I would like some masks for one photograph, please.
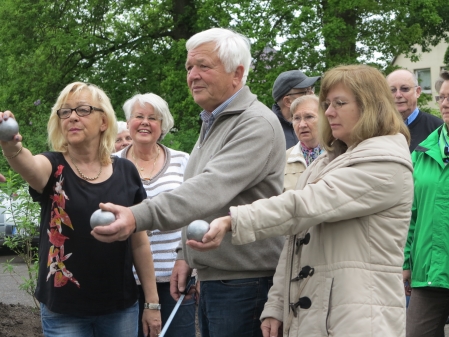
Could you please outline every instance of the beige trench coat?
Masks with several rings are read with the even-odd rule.
[[[294,190],[302,173],[304,172],[307,166],[304,156],[300,148],[300,144],[299,141],[296,145],[290,148],[286,152],[286,164],[284,172],[284,185],[283,192],[290,190]]]
[[[283,335],[293,337],[337,336],[346,337],[405,337],[405,299],[402,278],[403,250],[410,220],[413,195],[412,166],[405,136],[399,135],[370,138],[333,159],[329,153],[319,157],[302,175],[295,191],[288,191],[279,196],[257,201],[250,205],[231,208],[234,244],[242,244],[278,235],[290,235],[283,249],[266,305],[260,318],[273,317],[283,322]],[[299,241],[308,234],[310,239],[306,246]]]

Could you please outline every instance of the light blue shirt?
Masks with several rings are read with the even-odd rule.
[[[417,107],[408,118],[404,121],[407,126],[411,124],[416,118],[418,115],[419,111],[418,107]]]
[[[202,120],[206,125],[205,134],[204,132],[204,137],[206,136],[218,115],[223,112],[228,105],[232,102],[241,90],[240,88],[237,92],[211,112],[211,113],[204,110],[200,113],[200,116]]]

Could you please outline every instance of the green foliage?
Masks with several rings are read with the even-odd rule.
[[[5,237],[4,245],[17,254],[19,258],[23,260],[27,267],[28,273],[27,277],[20,277],[20,282],[18,279],[19,275],[15,272],[10,260],[4,264],[4,271],[8,272],[16,279],[19,284],[19,288],[24,291],[32,297],[37,308],[39,308],[39,304],[34,295],[36,287],[38,271],[38,248],[32,243],[39,235],[39,217],[40,207],[38,203],[33,202],[28,192],[28,185],[23,183],[23,179],[17,174],[10,171],[6,174],[7,182],[0,185],[0,194],[2,203],[5,207],[5,221],[14,224],[15,230],[15,234],[9,237]]]
[[[418,106],[420,109],[421,110],[431,114],[439,118],[441,118],[442,117],[439,109],[435,109],[428,106],[428,103],[432,101],[433,100],[433,96],[430,94],[421,93],[420,97],[418,99]]]
[[[250,38],[252,45],[253,65],[247,82],[253,92],[269,107],[273,102],[271,95],[272,84],[280,72],[298,68],[310,75],[319,75],[334,65],[353,63],[368,63],[384,69],[395,55],[405,53],[416,59],[415,44],[421,44],[425,50],[447,37],[449,10],[443,0],[357,0],[300,0],[296,1],[268,0],[157,0],[80,0],[74,1],[38,0],[2,0],[0,8],[0,112],[9,109],[17,116],[25,146],[35,154],[49,149],[46,140],[46,125],[51,107],[64,86],[76,80],[87,81],[97,84],[108,93],[119,119],[124,119],[121,107],[126,100],[136,93],[154,92],[167,100],[175,120],[175,130],[166,137],[165,144],[189,152],[196,140],[199,130],[198,114],[201,110],[193,101],[186,85],[184,64],[186,56],[185,41],[195,33],[213,27],[231,28]],[[0,171],[6,168],[5,160],[0,159]],[[40,105],[33,104],[39,99]]]

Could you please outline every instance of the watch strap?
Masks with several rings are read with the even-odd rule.
[[[157,303],[146,303],[145,301],[144,305],[144,309],[157,310],[161,310],[161,304]]]

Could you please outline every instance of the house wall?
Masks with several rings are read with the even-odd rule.
[[[414,46],[417,48],[420,59],[418,62],[413,62],[402,54],[396,57],[392,64],[412,71],[416,74],[416,70],[430,69],[431,85],[431,92],[427,92],[432,94],[432,101],[428,103],[429,107],[435,109],[439,109],[438,105],[436,102],[435,98],[438,94],[435,89],[435,81],[439,78],[439,74],[441,70],[444,66],[443,58],[448,46],[447,42],[442,42],[434,47],[431,52],[427,53],[421,53],[421,46]]]

